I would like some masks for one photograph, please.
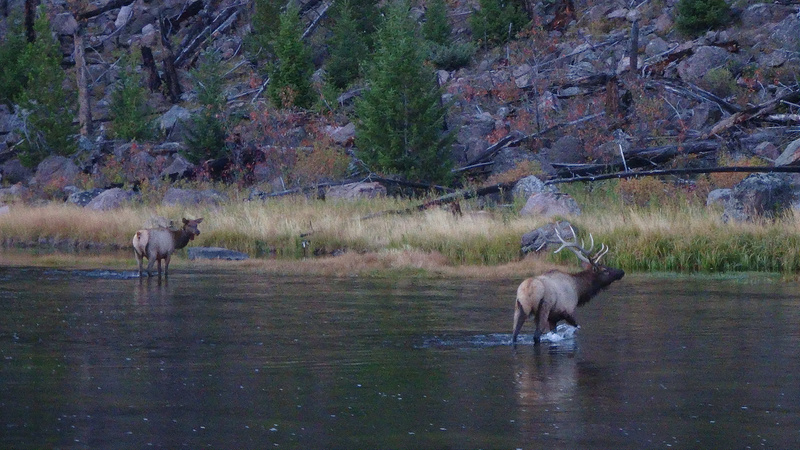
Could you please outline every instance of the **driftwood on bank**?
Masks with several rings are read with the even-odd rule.
[[[365,220],[390,215],[402,215],[422,211],[432,207],[496,193],[512,189],[516,182],[509,182],[505,183],[500,183],[476,189],[466,189],[453,192],[425,202],[411,208],[383,211],[366,215],[360,219]]]
[[[652,176],[687,175],[728,172],[733,173],[800,173],[800,166],[755,167],[727,166],[725,167],[695,168],[675,169],[662,169],[643,171],[630,171],[551,179],[544,181],[545,185],[563,184],[577,182],[592,182],[613,179],[621,179]],[[411,208],[381,211],[363,216],[360,220],[364,220],[391,215],[403,215],[423,211],[432,207],[511,190],[517,181],[496,184],[477,189],[466,189],[447,194],[425,202]]]
[[[324,199],[326,189],[330,187],[339,186],[360,182],[378,182],[384,184],[392,185],[404,188],[409,188],[428,192],[432,190],[440,192],[452,193],[456,190],[444,186],[406,181],[406,180],[391,179],[378,176],[373,173],[363,178],[356,180],[343,180],[336,182],[327,182],[280,191],[261,195],[260,198],[274,198],[298,194],[311,195],[311,194]]]

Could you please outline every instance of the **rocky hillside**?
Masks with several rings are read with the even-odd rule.
[[[467,68],[437,72],[449,110],[445,125],[457,135],[452,151],[459,183],[497,183],[513,181],[531,173],[550,178],[661,168],[690,168],[738,165],[793,165],[797,159],[790,143],[800,138],[800,5],[796,2],[768,3],[736,2],[728,26],[692,37],[677,31],[675,0],[640,2],[564,0],[527,3],[531,24],[506,45],[479,48]],[[187,0],[102,0],[85,2],[42,1],[61,49],[68,91],[78,92],[83,57],[90,121],[82,130],[77,152],[67,158],[50,157],[38,167],[25,167],[16,155],[24,136],[24,113],[0,104],[0,174],[4,195],[18,198],[57,197],[83,191],[99,192],[110,187],[138,190],[178,179],[223,180],[264,193],[370,175],[353,161],[355,128],[352,101],[364,88],[360,84],[309,110],[274,108],[265,94],[264,62],[246,50],[254,2]],[[209,50],[219,56],[223,65],[227,148],[221,157],[195,163],[185,156],[193,117],[199,113],[198,80],[192,73]],[[116,139],[110,125],[112,97],[121,80],[124,56],[129,54],[142,80],[158,131],[151,140],[131,142]],[[330,0],[307,0],[300,7],[315,66],[315,88],[322,94],[330,26]],[[478,2],[461,0],[447,3],[454,41],[472,41],[468,19]],[[26,2],[7,0],[0,14],[0,36],[9,32],[11,20],[24,12]],[[419,22],[426,20],[426,5],[422,1],[412,9]],[[75,51],[81,41],[84,52]]]

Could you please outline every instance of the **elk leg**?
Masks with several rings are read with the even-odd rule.
[[[540,307],[537,312],[536,323],[536,329],[534,335],[534,342],[538,344],[541,339],[541,335],[548,329],[550,312],[549,307],[547,307],[540,302]]]
[[[165,256],[165,263],[164,276],[166,277],[168,274],[168,270],[170,262],[171,255],[170,254],[167,254],[166,258]]]
[[[574,327],[578,327],[578,325],[574,316],[574,315],[569,314],[564,317],[565,321],[569,324]]]
[[[162,275],[162,270],[161,259],[159,258],[157,258],[158,272],[159,279]]]
[[[516,343],[518,334],[527,318],[522,306],[518,300],[516,303],[514,318],[514,323],[512,339],[512,343]]]
[[[148,261],[147,272],[148,277],[152,276],[152,271],[154,264],[156,261],[157,260],[152,257],[148,257]]]
[[[142,274],[143,262],[143,255],[138,252],[134,249],[134,253],[137,260],[138,270],[138,274],[141,279]]]

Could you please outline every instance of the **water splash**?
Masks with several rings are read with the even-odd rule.
[[[482,334],[466,336],[435,336],[426,338],[419,348],[451,347],[464,349],[469,348],[486,348],[512,345],[511,338],[511,334],[503,333],[495,333],[491,334]],[[576,334],[579,328],[573,327],[567,324],[559,324],[555,330],[546,333],[541,336],[541,342],[553,345],[567,345],[574,344]],[[534,345],[533,334],[518,335],[517,345]]]

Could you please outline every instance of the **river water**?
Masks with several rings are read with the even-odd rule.
[[[514,292],[520,280],[498,281],[276,277],[212,269],[175,271],[167,282],[136,278],[133,273],[0,267],[0,449],[201,449],[628,449],[673,448],[692,449],[799,448],[800,428],[800,292],[798,284],[747,279],[715,280],[706,278],[627,276],[577,312],[581,329],[562,328],[539,347],[531,344],[532,324],[525,324],[521,345],[510,347]]]

